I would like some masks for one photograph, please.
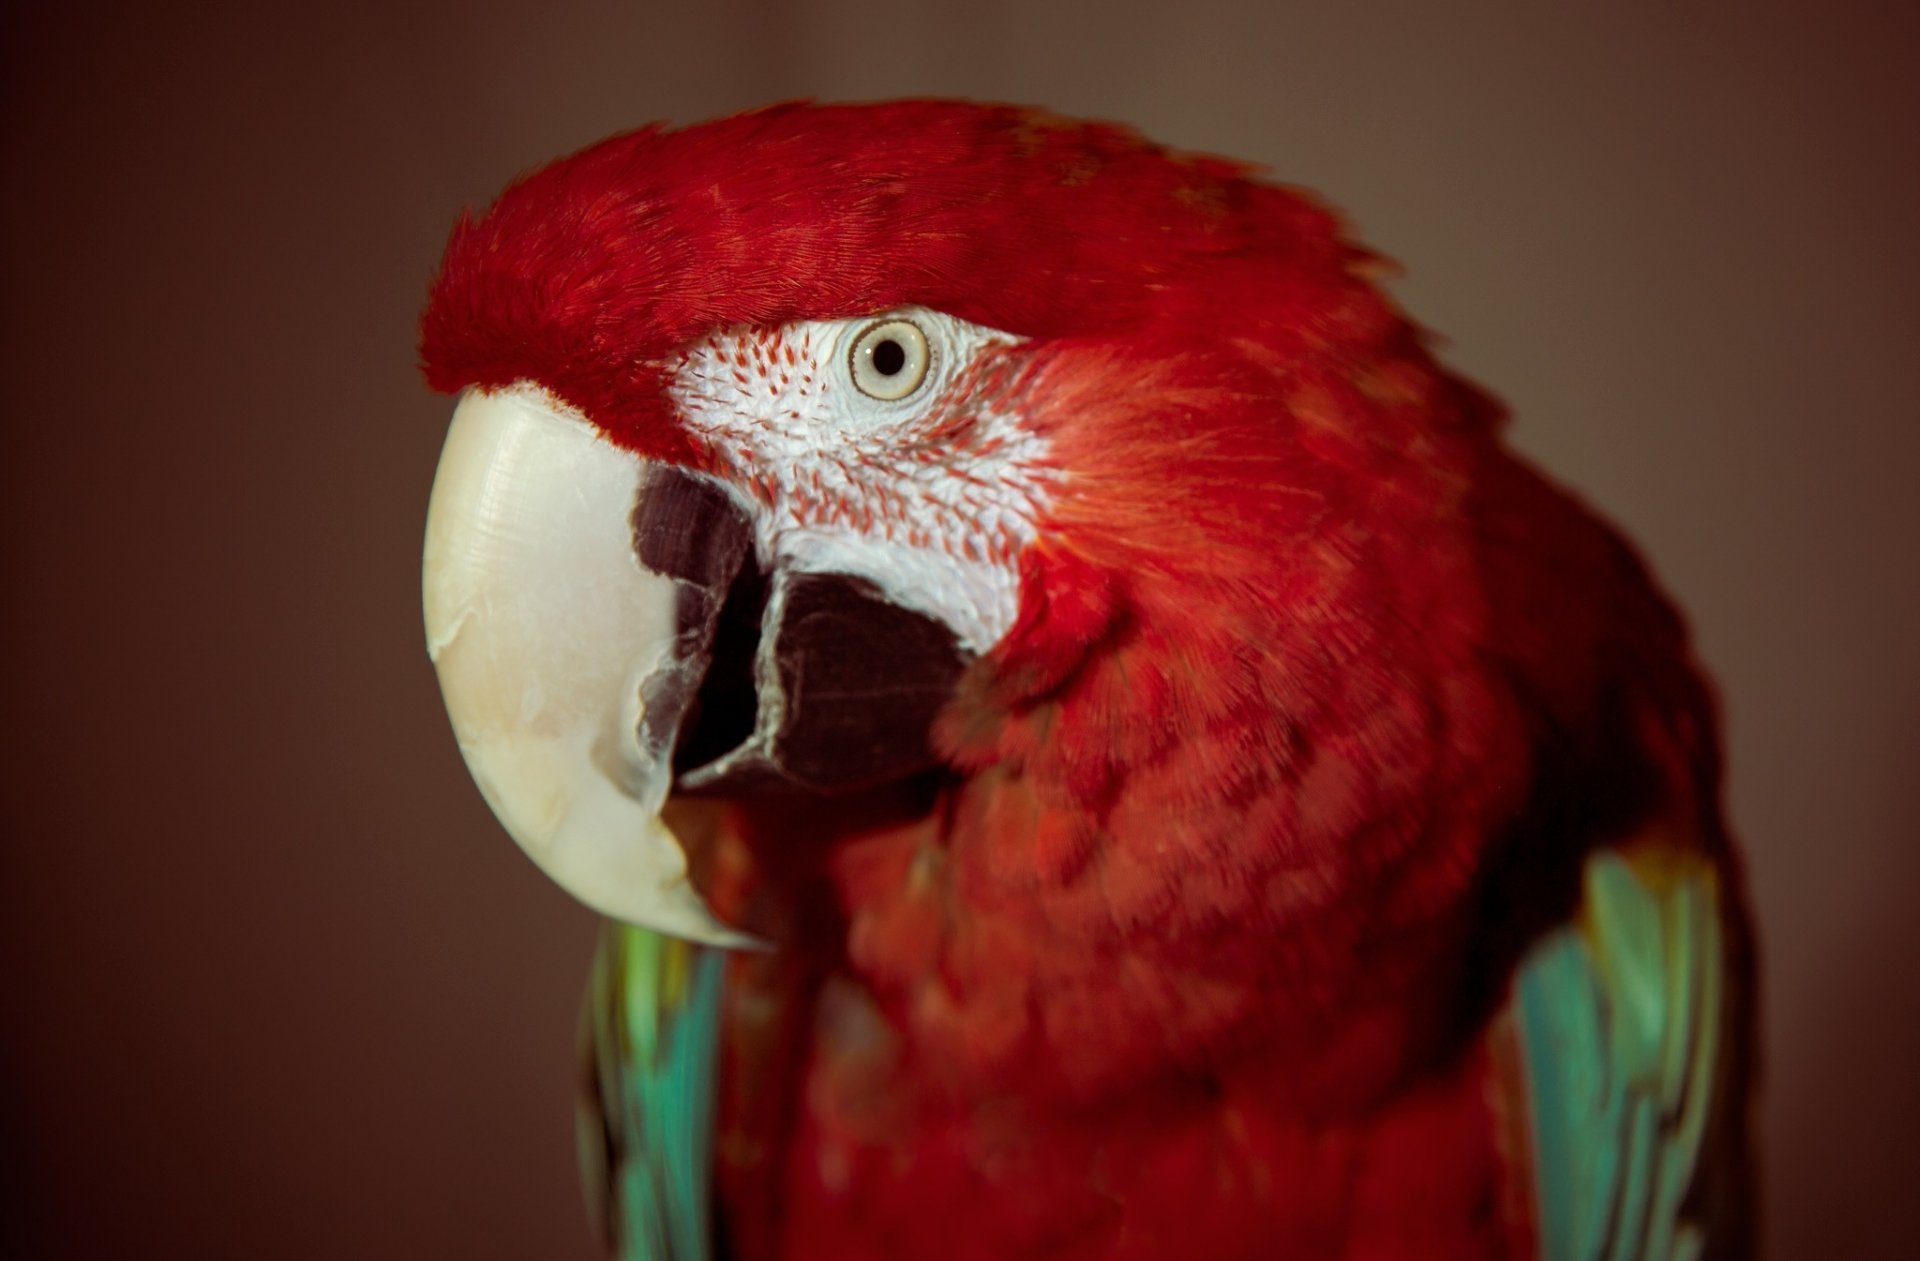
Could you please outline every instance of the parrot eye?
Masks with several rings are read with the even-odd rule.
[[[927,337],[915,323],[902,319],[888,319],[869,325],[855,338],[849,357],[849,368],[854,384],[863,393],[880,401],[897,401],[913,393],[926,379],[931,364]]]

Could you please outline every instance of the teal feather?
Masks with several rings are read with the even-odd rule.
[[[1618,852],[1600,852],[1588,861],[1581,918],[1546,937],[1532,948],[1518,975],[1514,1015],[1525,1076],[1533,1161],[1535,1212],[1542,1261],[1629,1261],[1697,1258],[1707,1249],[1710,1223],[1692,1216],[1718,1071],[1724,1072],[1722,1027],[1729,1017],[1726,947],[1717,875],[1705,859],[1671,854],[1651,879]]]
[[[621,1261],[709,1261],[712,1256],[711,1174],[723,956],[721,951],[612,922],[603,929],[581,1023],[587,1086],[580,1133],[585,1180],[610,1251]]]

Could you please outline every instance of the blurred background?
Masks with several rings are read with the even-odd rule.
[[[1448,339],[1447,360],[1511,401],[1517,443],[1627,526],[1687,610],[1726,699],[1733,817],[1747,844],[1765,951],[1767,1217],[1773,1256],[1911,1257],[1920,1119],[1920,489],[1920,9],[1883,3],[1526,5],[1179,3],[688,3],[391,1],[358,5],[6,5],[0,25],[4,272],[0,272],[0,680],[6,708],[0,863],[0,1252],[19,1257],[592,1257],[572,1155],[573,1026],[593,925],[498,831],[460,764],[422,647],[416,571],[428,489],[449,405],[418,384],[413,321],[452,219],[528,166],[649,119],[693,120],[787,97],[981,96],[1124,120],[1169,143],[1256,160],[1344,206],[1363,238],[1407,265],[1400,300]]]

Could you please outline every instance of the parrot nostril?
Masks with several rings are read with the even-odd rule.
[[[762,618],[767,596],[767,582],[749,553],[731,583],[719,615],[710,648],[711,662],[683,721],[673,755],[673,769],[676,776],[713,762],[746,742],[754,734],[759,706],[754,671],[760,643]]]

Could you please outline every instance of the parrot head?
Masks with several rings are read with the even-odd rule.
[[[452,233],[421,326],[429,384],[459,397],[429,507],[424,586],[429,646],[467,765],[507,831],[564,888],[611,917],[712,943],[744,942],[690,882],[687,847],[662,818],[669,796],[846,793],[923,774],[1016,773],[1092,820],[1154,802],[1170,845],[1197,864],[1154,879],[1235,883],[1185,830],[1198,800],[1268,801],[1269,778],[1311,785],[1258,825],[1283,841],[1260,862],[1380,870],[1414,842],[1399,807],[1503,753],[1464,673],[1478,621],[1458,516],[1472,458],[1496,427],[1493,405],[1433,367],[1416,334],[1370,281],[1380,267],[1313,198],[1253,179],[1236,163],[1169,152],[1124,129],[1010,107],[902,101],[875,106],[781,106],[680,130],[650,128],[611,139],[526,176]],[[1067,864],[1090,842],[1063,835],[1022,859]],[[1324,882],[1301,878],[1288,896],[1311,900]]]

